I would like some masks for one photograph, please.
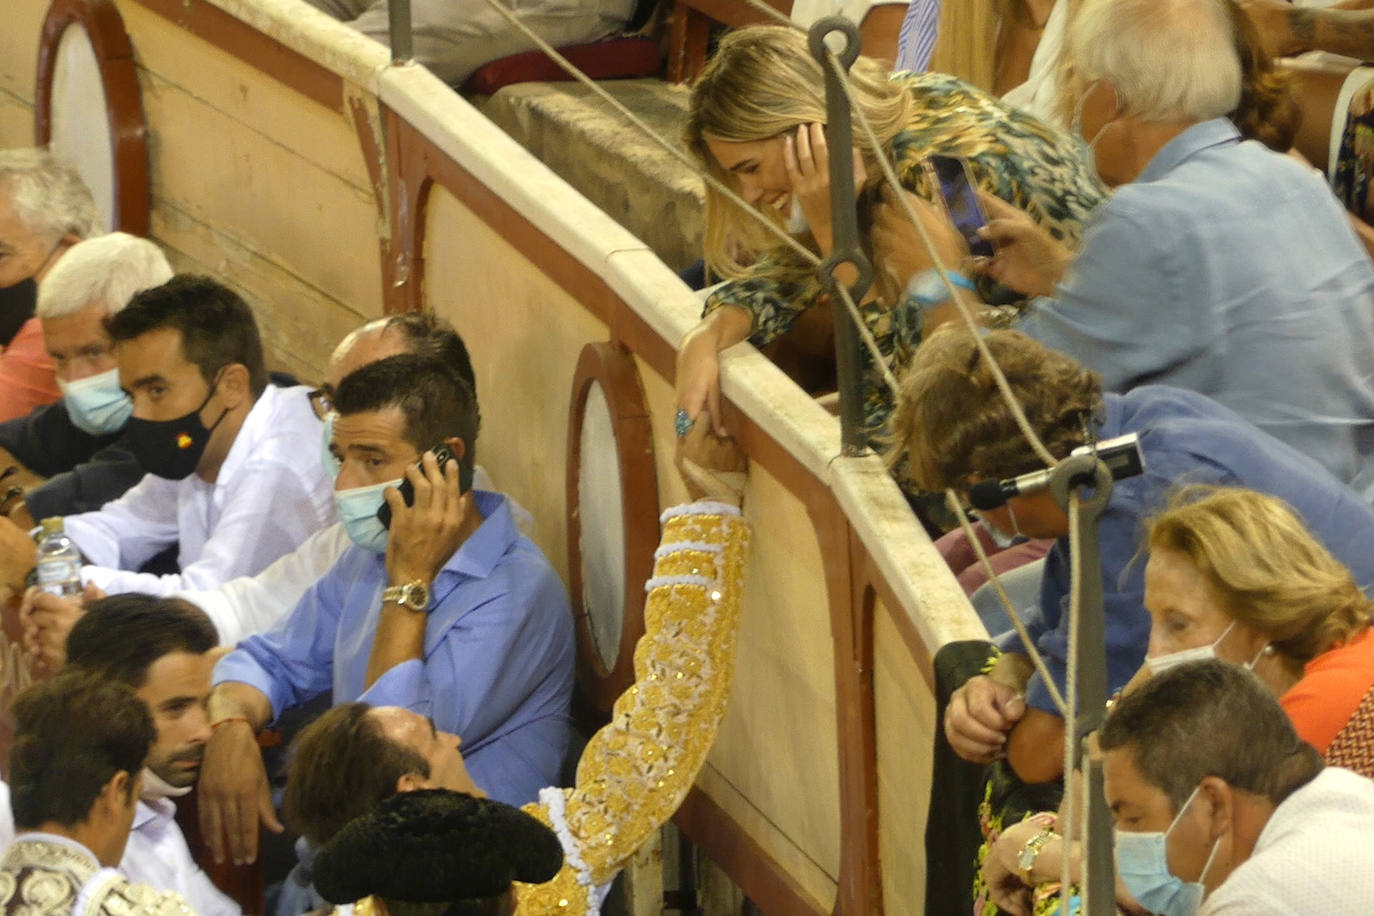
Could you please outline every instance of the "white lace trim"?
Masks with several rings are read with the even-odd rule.
[[[567,822],[565,813],[566,797],[562,789],[555,787],[545,787],[539,791],[539,801],[547,808],[552,827],[562,845],[567,863],[573,867],[577,874],[577,882],[588,889],[589,912],[598,914],[610,883],[598,886],[594,883],[589,867],[582,858],[576,841]]]
[[[710,588],[716,585],[716,579],[705,575],[683,575],[653,577],[646,581],[645,591],[648,592],[660,587],[668,587],[676,585],[692,585]]]
[[[673,518],[686,515],[711,515],[716,514],[740,517],[741,513],[739,507],[724,502],[708,501],[699,501],[668,508],[660,516],[660,523],[665,522]]]
[[[662,545],[655,550],[654,556],[656,560],[668,555],[685,550],[708,553],[714,555],[720,555],[723,551],[723,545],[698,541],[682,541]]]

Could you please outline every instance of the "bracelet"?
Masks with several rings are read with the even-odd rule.
[[[212,731],[226,724],[237,722],[242,722],[249,725],[252,730],[253,724],[249,717],[238,715],[224,717],[209,724]]]
[[[1004,653],[995,645],[990,645],[990,654],[984,663],[979,673],[982,675],[990,675],[997,665]]]

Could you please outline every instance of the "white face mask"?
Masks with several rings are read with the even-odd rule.
[[[1190,649],[1181,650],[1154,657],[1147,657],[1145,661],[1152,674],[1156,675],[1185,663],[1210,660],[1216,658],[1216,648],[1227,636],[1236,625],[1234,619],[1212,644]],[[1248,670],[1252,670],[1268,647],[1267,643],[1245,666]]]
[[[1008,501],[1005,505],[1013,526],[1013,532],[1009,534],[1004,532],[986,517],[976,510],[970,510],[988,532],[993,541],[1001,550],[1028,540],[1021,532],[1011,504]]]
[[[1088,96],[1096,85],[1096,82],[1090,84],[1076,103],[1071,122],[1070,135],[1080,144],[1079,153],[1080,157],[1091,174],[1100,176],[1097,170],[1095,155],[1095,147],[1110,126],[1115,122],[1115,118],[1105,123],[1090,140],[1084,137],[1082,127],[1083,109]]]

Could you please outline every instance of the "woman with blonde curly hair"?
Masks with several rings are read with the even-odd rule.
[[[891,74],[878,62],[860,57],[849,72],[856,103],[872,125],[878,144],[871,144],[855,118],[856,174],[873,189],[881,185],[880,158],[890,161],[905,188],[929,199],[933,193],[922,162],[932,154],[964,159],[982,188],[1027,210],[1053,234],[1076,248],[1084,222],[1106,193],[1073,139],[971,86],[944,74]],[[808,51],[806,35],[789,28],[757,26],[726,34],[692,91],[684,140],[707,170],[783,231],[823,258],[832,251],[828,152],[822,127],[826,120],[823,70]],[[817,270],[722,195],[707,188],[705,255],[710,271],[729,280],[708,298],[702,323],[684,339],[678,356],[677,393],[681,433],[705,414],[717,434],[725,434],[719,408],[718,351],[747,338],[761,347],[783,336],[812,306],[829,306]],[[919,342],[921,330],[875,293],[858,306],[884,356],[900,371]],[[884,432],[893,399],[865,350],[865,419],[871,439]],[[979,280],[989,303],[1015,302],[1012,294]],[[872,252],[882,278],[883,251]],[[825,339],[830,325],[828,319],[818,325]],[[834,355],[829,347],[817,349],[816,356]]]

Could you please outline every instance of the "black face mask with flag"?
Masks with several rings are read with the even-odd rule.
[[[206,398],[199,407],[180,417],[158,422],[131,417],[124,428],[124,435],[143,469],[156,476],[172,480],[182,480],[194,472],[207,446],[211,434],[227,414],[228,408],[224,409],[213,425],[206,427],[198,415],[214,395],[218,381],[218,376]]]

